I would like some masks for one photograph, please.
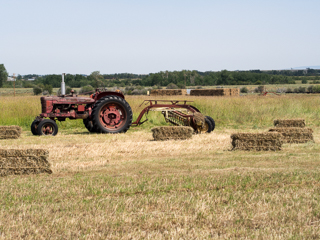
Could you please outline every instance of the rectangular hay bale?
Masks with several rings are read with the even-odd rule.
[[[158,141],[159,140],[172,140],[170,139],[178,140],[182,140],[191,138],[194,131],[191,127],[183,126],[164,126],[160,127],[155,127],[150,130],[152,131],[154,140]]]
[[[20,126],[12,125],[10,126],[0,126],[0,139],[16,139],[20,137],[21,136],[22,130]]]
[[[283,142],[286,143],[305,143],[309,141],[314,141],[313,136],[313,130],[310,128],[305,128],[289,127],[285,127],[281,128],[277,127],[275,128],[273,128],[269,129],[269,132],[277,132],[281,134],[282,134]]]
[[[185,89],[154,89],[150,91],[150,95],[153,96],[166,96],[170,95],[168,96],[175,95],[185,95],[187,94],[187,90]]]
[[[239,96],[240,90],[237,88],[219,88],[215,89],[193,89],[190,91],[190,95],[195,96]]]
[[[49,152],[43,149],[29,149],[25,150],[9,149],[0,149],[0,176],[14,175],[27,174],[36,174],[45,172],[50,174],[52,171],[50,168],[50,163],[48,162]]]
[[[238,88],[231,88],[230,91],[230,96],[239,96],[240,94],[240,89]]]
[[[280,133],[274,132],[275,133],[272,132],[268,133],[236,133],[231,135],[233,150],[259,151],[272,151],[281,150],[282,144],[282,136]]]
[[[225,96],[225,89],[193,89],[190,91],[190,95],[193,96]]]
[[[302,128],[306,126],[305,119],[275,119],[274,122],[274,126],[279,128],[292,127],[297,127]]]

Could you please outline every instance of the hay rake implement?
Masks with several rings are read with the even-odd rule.
[[[144,100],[140,106],[147,105],[140,113],[136,121],[131,124],[135,126],[138,126],[148,121],[147,114],[148,116],[149,111],[160,111],[164,117],[166,122],[178,126],[188,126],[193,128],[196,133],[202,133],[206,132],[209,133],[214,130],[215,126],[215,122],[211,117],[207,116],[203,116],[197,108],[187,103],[191,102],[193,101],[181,100]],[[142,121],[143,116],[146,116],[146,120]]]

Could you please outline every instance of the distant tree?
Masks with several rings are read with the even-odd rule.
[[[44,84],[41,83],[37,85],[39,88],[44,89]]]
[[[8,75],[8,74],[4,65],[5,64],[0,64],[0,86],[1,88],[6,81],[7,81]]]
[[[165,88],[170,89],[178,89],[179,88],[176,84],[172,83],[168,84],[169,85]]]
[[[72,89],[71,87],[67,86],[66,87],[66,94],[70,94]]]
[[[312,90],[313,90],[314,93],[320,93],[320,86],[319,85],[315,85],[317,86],[314,86]]]
[[[301,87],[301,85],[298,89],[299,93],[305,93],[306,91],[306,87]]]
[[[178,82],[180,83],[177,83],[178,88],[183,89],[187,88],[186,87],[184,83],[182,82]]]
[[[62,77],[61,75],[57,75],[51,74],[53,75],[48,75],[42,78],[40,78],[40,77],[35,80],[37,84],[38,83],[41,83],[45,85],[47,85],[45,84],[51,85],[56,88],[62,87],[61,86]]]
[[[241,89],[240,87],[240,92],[243,93],[248,93],[248,88],[246,87],[242,87]]]
[[[53,87],[51,87],[53,86],[48,84],[44,86],[43,90],[47,91],[49,94],[52,94]]]
[[[28,81],[23,81],[23,87],[26,88],[33,88],[34,86],[34,84]]]
[[[261,85],[259,86],[253,90],[257,93],[263,93],[265,90],[265,86]]]
[[[93,90],[94,92],[94,88],[90,85],[86,85],[88,86],[85,86],[81,88],[79,93],[82,94],[90,94],[88,95],[92,94]]]
[[[33,91],[34,95],[38,95],[42,93],[42,88],[38,86],[34,86],[33,89]]]
[[[309,93],[313,93],[314,91],[313,90],[314,86],[312,85],[310,85],[307,89],[307,90]]]
[[[88,77],[89,81],[91,81],[94,88],[102,87],[103,86],[103,82],[104,78],[103,77],[100,73],[100,71],[95,71],[91,73]]]

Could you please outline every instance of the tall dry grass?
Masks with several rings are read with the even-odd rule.
[[[318,110],[320,102],[320,98],[316,95],[304,95],[265,96],[267,97],[255,96],[225,97],[200,97],[182,96],[156,97],[156,99],[173,100],[186,100],[195,101],[192,104],[201,110],[201,112],[214,118],[218,129],[235,128],[263,128],[272,126],[274,119],[289,118],[302,118],[306,119],[308,126],[320,126],[320,111]],[[27,97],[0,97],[0,125],[21,125],[25,130],[29,128],[35,116],[39,114],[41,110],[40,101],[39,97],[29,96]],[[126,99],[132,108],[135,120],[144,106],[139,107],[143,100],[150,99],[155,99],[155,97],[141,96],[126,96]],[[160,112],[149,112],[149,122],[142,126],[142,128],[150,128],[154,126],[166,124]],[[82,120],[68,120],[59,124],[60,129],[83,128]]]

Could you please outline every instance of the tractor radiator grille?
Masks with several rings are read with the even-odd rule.
[[[45,99],[41,98],[42,113],[46,113],[47,111],[47,101]]]

